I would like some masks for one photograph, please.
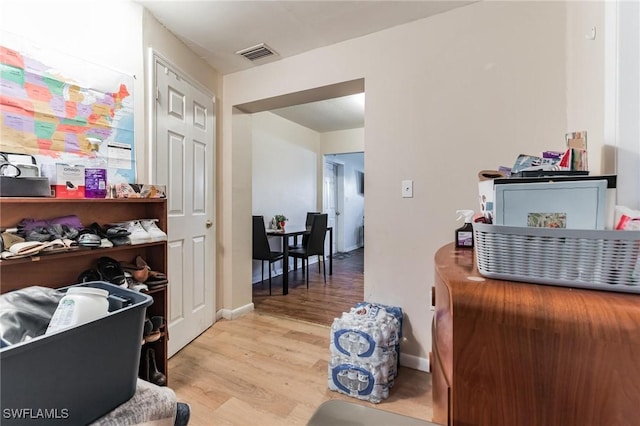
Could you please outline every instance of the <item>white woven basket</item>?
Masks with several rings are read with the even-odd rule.
[[[545,284],[623,292],[640,293],[640,231],[575,230],[502,226],[474,223],[474,242],[476,262],[480,274],[489,278]]]

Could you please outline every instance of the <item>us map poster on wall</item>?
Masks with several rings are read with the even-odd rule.
[[[135,183],[133,77],[106,67],[95,64],[65,53],[41,48],[21,37],[4,32],[0,32],[0,151],[33,155],[40,165],[57,163],[84,164],[90,158],[99,158],[107,163],[109,182],[116,183],[122,182]]]

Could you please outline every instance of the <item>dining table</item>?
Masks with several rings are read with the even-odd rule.
[[[283,229],[266,229],[267,235],[280,237],[282,242],[283,262],[283,295],[288,295],[289,255],[289,239],[293,237],[293,245],[297,245],[298,237],[310,233],[310,228],[303,226],[290,226]],[[332,254],[333,240],[333,227],[330,226],[326,228],[329,235],[329,275],[332,275],[333,269],[333,258]],[[294,266],[294,269],[297,269],[297,261]]]

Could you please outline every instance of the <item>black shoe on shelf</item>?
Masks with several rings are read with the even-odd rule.
[[[105,230],[96,222],[93,223],[84,229],[89,231],[91,231],[90,232],[99,236],[102,238],[107,238],[107,235]]]
[[[124,272],[118,261],[109,257],[102,257],[98,259],[98,271],[101,275],[104,280],[110,283],[121,286],[126,288],[128,285]]]

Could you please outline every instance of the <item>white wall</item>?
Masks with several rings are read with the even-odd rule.
[[[151,80],[150,76],[153,69],[152,52],[158,55],[171,64],[184,75],[188,76],[195,83],[214,95],[219,100],[221,80],[217,72],[191,51],[162,25],[149,13],[145,10],[143,14],[142,32],[143,38],[142,42],[143,46],[141,54],[144,61],[146,71],[145,88],[145,99],[148,103],[154,101],[148,97],[156,91],[150,87]],[[148,144],[153,138],[149,114],[138,114],[145,117],[146,136],[143,140]],[[145,165],[149,170],[152,166],[150,159],[151,151],[150,146],[145,146],[145,152],[147,161]],[[219,132],[216,132],[216,139],[220,137]],[[150,169],[148,176],[154,175]],[[214,107],[219,108],[217,100]],[[220,116],[216,110],[216,119]]]
[[[437,249],[453,240],[456,208],[477,208],[477,174],[479,170],[512,164],[518,153],[536,153],[563,139],[567,127],[565,61],[566,10],[564,4],[552,2],[479,2],[453,11],[244,71],[224,76],[223,145],[235,149],[251,140],[233,138],[230,131],[233,126],[231,106],[364,77],[366,90],[365,141],[366,150],[365,261],[365,300],[403,307],[405,314],[405,338],[401,350],[403,364],[426,369],[431,342],[430,288],[433,283],[433,258]],[[224,166],[229,169],[251,169],[251,157],[227,157]],[[232,190],[233,182],[224,184],[225,200],[241,202],[248,195]],[[402,179],[414,179],[414,199],[401,199]],[[233,226],[235,218],[249,217],[251,210],[231,209],[223,226]],[[232,279],[225,284],[225,291],[245,293],[249,283]],[[230,239],[224,243],[243,245],[249,253],[251,240]]]
[[[589,169],[591,174],[614,173],[609,164],[612,163],[611,152],[606,150],[604,138],[604,122],[605,94],[604,75],[605,65],[603,60],[604,44],[604,2],[567,2],[567,11],[566,62],[567,70],[567,132],[586,130],[589,150]],[[592,27],[596,29],[595,39],[590,39]]]
[[[320,144],[320,135],[314,131],[282,118],[270,112],[263,112],[252,115],[253,176],[252,183],[253,214],[265,216],[265,220],[269,221],[275,214],[284,214],[289,220],[286,225],[295,226],[305,226],[306,211],[315,211],[317,207],[316,202],[316,187],[317,161]]]
[[[357,128],[345,130],[322,133],[321,136],[321,150],[322,154],[337,154],[342,153],[365,152],[365,147],[364,128]]]

